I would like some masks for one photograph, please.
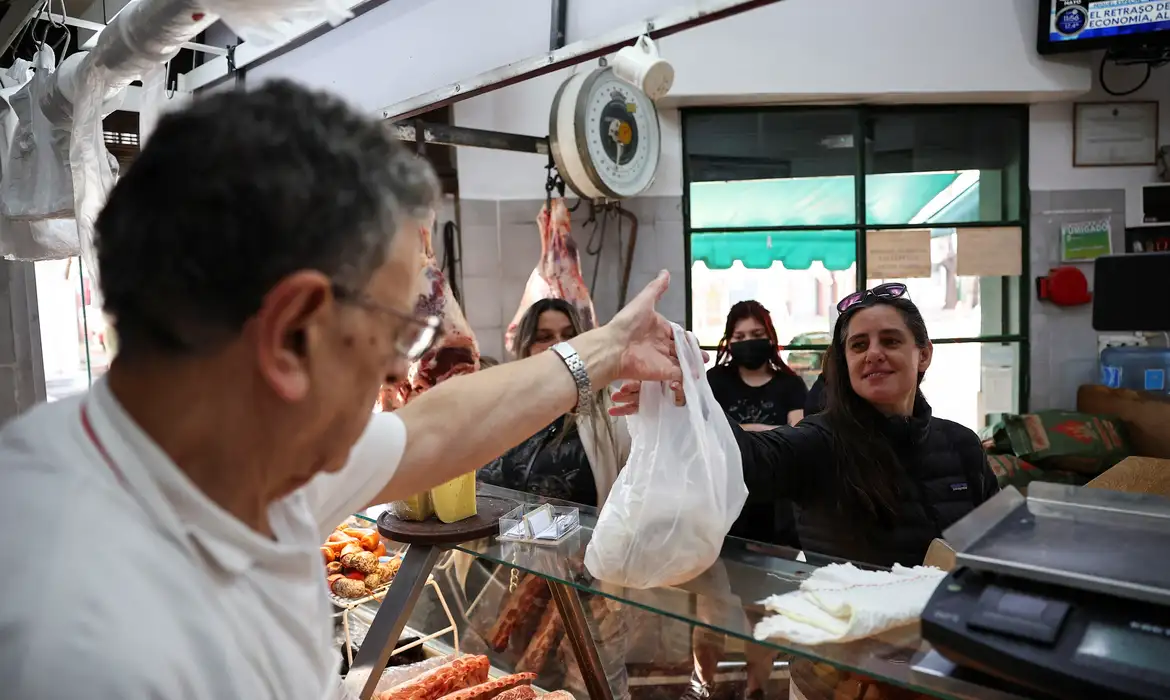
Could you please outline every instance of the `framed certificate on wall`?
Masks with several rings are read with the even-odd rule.
[[[1159,130],[1159,103],[1155,101],[1134,101],[1130,102],[1088,102],[1074,104],[1074,127],[1073,166],[1078,167],[1154,166],[1157,161]]]

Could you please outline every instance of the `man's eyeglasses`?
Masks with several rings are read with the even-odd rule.
[[[351,304],[396,318],[404,322],[394,341],[395,348],[408,362],[414,362],[431,349],[441,336],[441,319],[437,316],[419,317],[378,304],[363,293],[352,291],[335,283],[331,288],[335,298],[343,303]]]
[[[838,302],[837,309],[839,313],[843,313],[850,308],[864,302],[871,297],[877,297],[894,299],[904,297],[907,292],[907,286],[903,283],[891,282],[879,285],[867,290],[856,292],[845,297]]]

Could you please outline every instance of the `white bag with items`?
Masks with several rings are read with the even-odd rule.
[[[638,413],[628,419],[632,442],[630,456],[602,509],[584,558],[589,573],[602,581],[639,589],[685,583],[715,564],[726,536],[747,499],[740,452],[731,428],[706,379],[701,351],[693,336],[672,323],[687,403],[678,407],[666,382],[643,382]]]

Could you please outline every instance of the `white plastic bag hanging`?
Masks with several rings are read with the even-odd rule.
[[[8,102],[18,119],[9,148],[3,176],[3,190],[0,199],[0,212],[11,220],[38,220],[70,217],[73,213],[73,188],[69,162],[70,126],[67,122],[55,123],[44,113],[43,106],[49,92],[53,89],[56,60],[52,49],[43,46],[34,58],[36,71],[31,80],[9,97]]]
[[[630,456],[601,512],[584,558],[589,573],[602,581],[640,589],[685,583],[716,563],[725,537],[747,501],[740,450],[724,413],[707,382],[701,352],[695,338],[673,323],[677,353],[682,368],[686,405],[676,406],[666,382],[643,382],[639,412],[627,420],[633,441]]]

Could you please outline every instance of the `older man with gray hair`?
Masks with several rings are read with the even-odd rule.
[[[450,380],[393,414],[369,414],[383,380],[396,378],[434,342],[435,320],[414,316],[412,298],[421,242],[415,232],[430,216],[440,192],[431,168],[390,137],[382,124],[323,94],[278,81],[253,91],[217,93],[161,119],[146,148],[112,192],[96,226],[102,291],[121,343],[110,371],[85,396],[37,407],[0,432],[0,591],[0,677],[8,700],[79,697],[95,700],[269,698],[319,700],[336,692],[338,680],[319,553],[321,538],[348,514],[369,504],[404,497],[478,468],[617,379],[678,380],[671,327],[653,308],[669,282],[662,274],[609,324],[532,358]]]

